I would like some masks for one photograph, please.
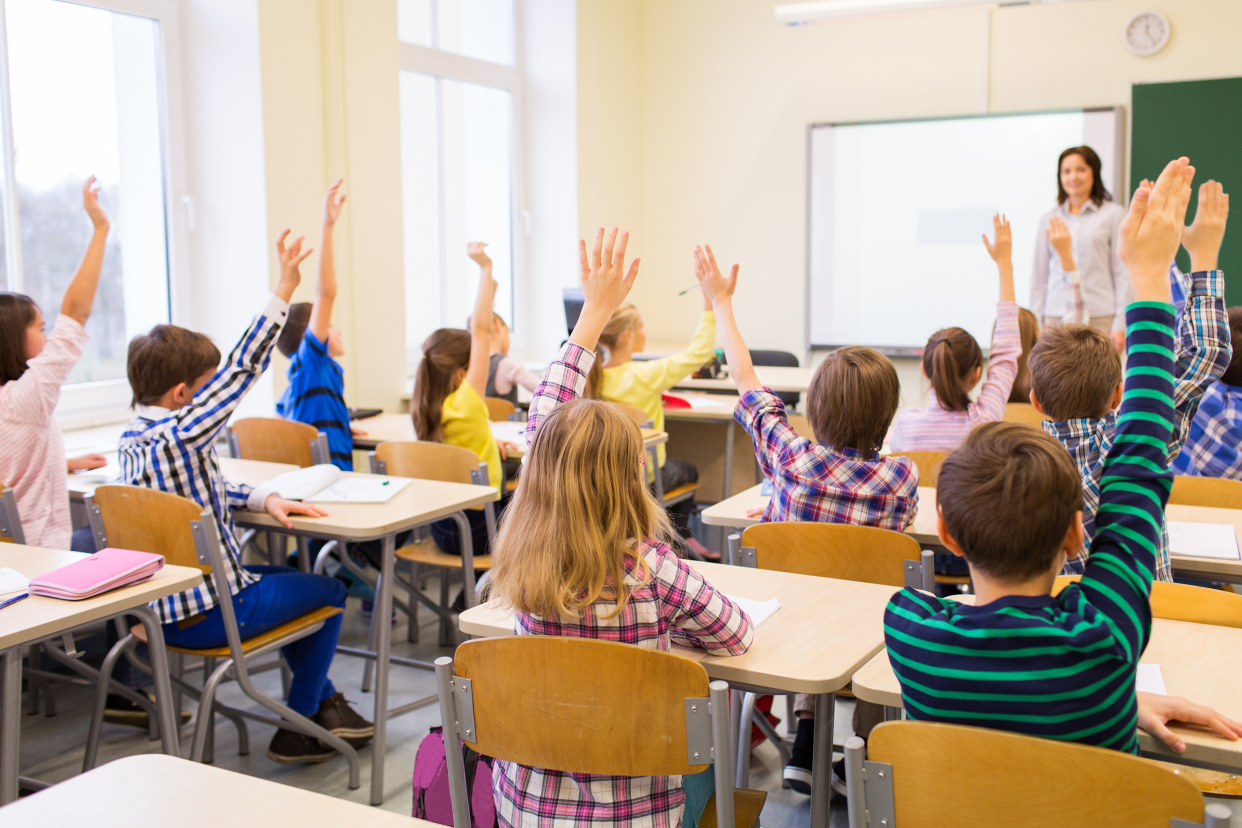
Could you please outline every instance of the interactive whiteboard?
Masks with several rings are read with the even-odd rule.
[[[1110,108],[906,121],[811,125],[809,132],[808,239],[808,345],[815,349],[854,344],[871,346],[890,354],[918,354],[933,331],[950,325],[966,328],[987,349],[995,316],[997,272],[979,237],[992,234],[991,215],[1004,212],[1012,224],[1016,295],[1019,305],[1028,305],[1038,217],[1056,205],[1057,159],[1061,150],[1086,143],[1102,157],[1104,185],[1119,203],[1127,203],[1120,191],[1124,125],[1122,108]]]

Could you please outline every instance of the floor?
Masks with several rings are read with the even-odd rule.
[[[55,783],[80,772],[94,689],[59,683],[55,686],[56,716],[22,715],[21,775]],[[266,759],[266,747],[274,730],[260,723],[250,722],[251,754],[237,756],[236,730],[224,720],[216,729],[215,764],[220,767],[365,804],[369,797],[371,748],[361,749],[362,787],[349,791],[346,764],[340,759],[316,765],[283,766]],[[440,724],[439,707],[435,703],[389,722],[383,809],[407,815],[411,813],[411,775],[416,749],[430,727]],[[751,787],[770,791],[761,820],[764,828],[805,828],[809,823],[809,798],[780,787],[781,767],[778,752],[766,742],[752,753]],[[159,741],[148,741],[145,731],[105,723],[99,753],[99,764],[124,756],[159,751]],[[390,702],[393,706],[436,693],[433,673],[394,665],[390,673]],[[330,674],[335,684],[368,719],[372,718],[372,695],[360,692],[363,661],[338,655]],[[393,653],[429,661],[450,651],[436,646],[437,634],[429,612],[422,612],[421,644],[406,643],[404,619],[394,626]],[[361,615],[358,599],[350,598],[342,629],[341,644],[365,647],[369,620]],[[231,706],[259,708],[237,690],[235,684],[225,684],[220,699]],[[848,737],[852,703],[838,704],[836,744]],[[280,697],[279,673],[272,671],[256,676],[256,683],[267,692]],[[847,823],[843,800],[834,800],[830,826],[844,828]],[[183,728],[182,753],[189,755],[191,729]],[[773,705],[777,715],[784,716],[784,704]],[[438,588],[431,582],[428,594],[438,594]]]

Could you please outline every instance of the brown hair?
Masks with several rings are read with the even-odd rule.
[[[1068,196],[1061,182],[1061,169],[1064,159],[1071,155],[1079,155],[1093,172],[1093,181],[1090,199],[1097,207],[1107,200],[1112,200],[1112,196],[1103,185],[1101,174],[1102,164],[1098,154],[1089,146],[1083,145],[1066,149],[1060,154],[1057,164],[1057,187],[1058,193],[1057,200],[1058,206],[1067,202]]]
[[[952,327],[939,330],[930,337],[923,352],[922,363],[923,371],[930,383],[940,406],[948,411],[966,411],[970,403],[968,382],[973,371],[982,366],[982,352],[975,338],[962,328]]]
[[[603,365],[608,355],[605,350],[614,349],[621,334],[636,329],[641,316],[635,305],[631,303],[625,303],[615,310],[600,336],[596,348],[596,358],[588,374],[584,398],[591,399],[601,399],[600,390],[603,377]]]
[[[1027,309],[1018,307],[1019,334],[1022,350],[1017,362],[1017,371],[1008,402],[1028,403],[1031,389],[1029,362],[1029,354],[1039,336],[1039,325],[1038,320],[1034,313]]]
[[[1233,386],[1242,385],[1242,307],[1236,306],[1227,309],[1228,322],[1230,333],[1230,340],[1233,345],[1232,358],[1220,381]]]
[[[818,442],[837,450],[848,448],[858,451],[868,459],[878,454],[900,402],[900,384],[894,367],[888,359],[873,349],[860,346],[847,346],[832,351],[817,367],[808,390],[807,414]]]
[[[555,408],[538,427],[524,461],[520,484],[502,519],[494,547],[489,592],[517,610],[549,619],[577,616],[600,599],[615,602],[615,608],[604,617],[614,617],[623,611],[633,588],[649,581],[650,570],[638,551],[644,538],[668,543],[674,535],[666,513],[652,496],[646,484],[642,437],[637,425],[615,406],[595,400],[578,400]],[[636,570],[637,584],[626,582],[626,570]]]
[[[35,321],[37,305],[30,297],[23,294],[10,292],[0,292],[0,385],[20,378],[27,369],[26,345],[28,328]]]
[[[469,365],[471,349],[471,333],[465,330],[448,328],[442,328],[433,332],[422,344],[423,356],[417,369],[411,405],[411,413],[417,438],[424,441],[441,442],[443,438],[442,429],[442,411],[444,400],[458,389],[452,382],[457,371],[467,369]]]
[[[279,334],[276,345],[277,349],[286,357],[291,357],[300,347],[312,314],[313,304],[306,302],[290,304],[285,323]]]
[[[959,448],[947,456],[940,466],[937,487],[938,507],[949,535],[956,541],[970,565],[1001,581],[1024,581],[1045,573],[1053,566],[1076,513],[1082,512],[1082,485],[1078,470],[1066,449],[1051,435],[1017,422],[990,422],[972,429]]]
[[[147,334],[134,337],[129,344],[127,368],[128,379],[133,393],[132,405],[153,405],[158,403],[165,393],[180,383],[191,386],[208,371],[217,368],[221,360],[221,353],[214,343],[205,335],[177,326],[161,324],[152,328]]]
[[[1099,330],[1084,324],[1053,325],[1044,330],[1029,355],[1031,386],[1042,409],[1049,418],[1057,422],[1073,419],[1102,417],[1108,413],[1115,389],[1122,380],[1121,362],[1116,348],[1111,339]]]

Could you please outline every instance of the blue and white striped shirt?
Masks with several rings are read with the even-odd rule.
[[[225,562],[226,575],[232,594],[260,579],[243,569],[230,509],[247,508],[261,512],[266,498],[275,492],[269,488],[229,484],[221,473],[214,444],[239,403],[268,366],[272,349],[288,312],[288,304],[273,294],[262,312],[252,322],[221,368],[186,407],[173,411],[154,406],[139,406],[121,438],[119,449],[122,483],[156,489],[192,499],[212,511],[226,549]],[[211,578],[200,586],[150,604],[162,623],[172,623],[212,609],[218,601]]]

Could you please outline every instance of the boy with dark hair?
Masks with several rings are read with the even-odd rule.
[[[1082,574],[1095,530],[1102,475],[1109,453],[1115,450],[1116,408],[1122,397],[1120,358],[1105,335],[1086,326],[1068,325],[1045,328],[1030,355],[1032,405],[1049,418],[1041,426],[1067,449],[1080,472],[1084,494],[1083,522],[1084,538],[1079,554],[1068,556],[1063,574]],[[1163,281],[1179,280],[1188,298],[1177,322],[1173,428],[1167,436],[1167,461],[1176,457],[1187,437],[1201,398],[1226,370],[1231,358],[1230,339],[1224,304],[1224,273],[1215,267],[1228,213],[1228,200],[1219,183],[1210,180],[1202,185],[1195,221],[1183,231],[1181,241],[1191,256],[1192,273],[1186,277],[1174,264]],[[1167,533],[1160,515],[1161,531],[1156,550],[1155,578],[1172,581]]]
[[[282,499],[270,486],[231,485],[222,475],[214,445],[230,416],[266,368],[293,293],[300,281],[298,266],[311,252],[301,253],[302,238],[285,248],[286,229],[277,241],[281,271],[277,288],[218,371],[219,352],[204,335],[164,324],[130,342],[128,370],[135,401],[135,414],[120,440],[121,482],[185,496],[212,510],[225,550],[226,575],[238,622],[249,638],[322,606],[344,607],[346,590],[339,580],[279,566],[243,566],[230,510],[235,509],[265,510],[289,529],[289,514],[325,515],[319,508]],[[339,635],[341,616],[327,619],[320,631],[282,649],[292,673],[287,706],[358,747],[372,737],[372,725],[351,709],[327,676]],[[152,603],[169,645],[198,649],[227,646],[218,596],[210,579],[200,586]],[[273,738],[266,755],[281,764],[326,761],[336,753],[313,737],[281,727]]]
[[[992,423],[979,427],[940,467],[938,487],[940,539],[946,547],[967,560],[975,587],[975,605],[959,604],[907,588],[894,595],[884,614],[886,643],[909,718],[995,728],[1136,752],[1139,711],[1135,690],[1136,667],[1152,627],[1149,597],[1171,477],[1167,469],[1167,442],[1175,427],[1173,333],[1167,267],[1179,244],[1193,173],[1185,158],[1170,163],[1153,187],[1143,182],[1121,227],[1120,254],[1128,268],[1136,302],[1126,310],[1129,362],[1111,450],[1104,459],[1096,531],[1083,578],[1054,597],[1050,592],[1066,558],[1076,554],[1083,543],[1082,492],[1077,466],[1052,437],[1016,423]]]
[[[299,303],[290,306],[288,319],[277,341],[277,348],[291,360],[288,370],[289,384],[276,406],[277,414],[284,418],[310,424],[327,435],[331,462],[343,471],[353,471],[352,456],[353,443],[349,409],[344,399],[343,371],[336,359],[345,354],[340,331],[329,326],[337,290],[333,248],[333,230],[347,196],[336,197],[343,180],[338,179],[325,194],[316,300],[312,303]]]

